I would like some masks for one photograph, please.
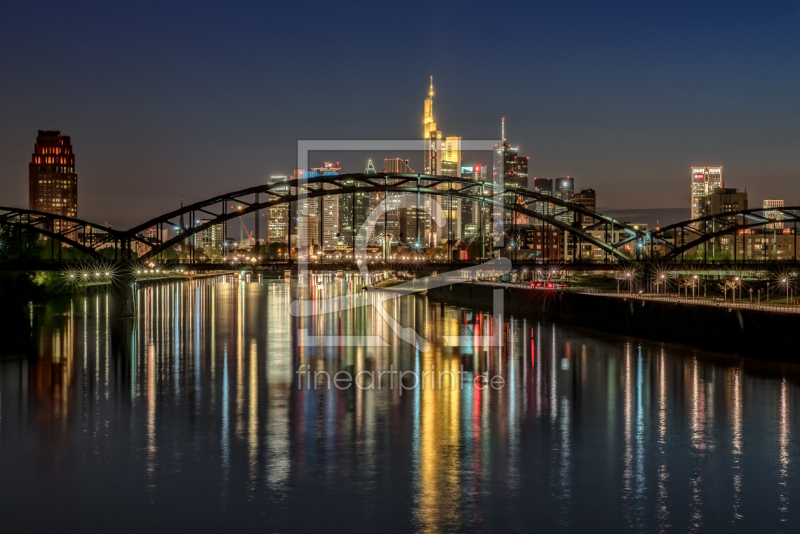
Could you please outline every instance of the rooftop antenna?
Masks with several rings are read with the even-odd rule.
[[[505,141],[504,124],[504,122],[505,120],[503,116],[502,121],[501,131],[502,135],[502,140]]]

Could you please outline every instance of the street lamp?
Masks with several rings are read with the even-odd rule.
[[[694,280],[692,285],[693,289],[693,299],[695,299],[696,295],[696,289],[698,277],[698,275],[694,275],[693,277],[693,281]]]
[[[626,276],[628,280],[629,288],[629,294],[633,294],[632,293],[631,276],[630,273],[626,273]]]

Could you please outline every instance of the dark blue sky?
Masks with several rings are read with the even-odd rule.
[[[749,190],[751,206],[775,197],[800,205],[800,2],[686,2],[673,0],[638,2],[461,2],[353,3],[276,2],[108,3],[64,2],[9,3],[0,18],[0,205],[27,206],[27,168],[37,129],[58,129],[72,137],[80,183],[80,217],[125,227],[176,207],[182,194],[187,202],[264,181],[270,175],[291,171],[297,139],[418,139],[429,75],[434,75],[436,120],[445,134],[475,139],[497,138],[501,116],[507,119],[507,138],[529,157],[532,176],[575,176],[577,187],[595,187],[601,208],[681,208],[689,205],[689,166],[722,164],[726,185]],[[351,171],[361,171],[367,154],[340,158]]]

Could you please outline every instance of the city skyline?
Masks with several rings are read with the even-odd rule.
[[[800,532],[800,371],[794,334],[800,327],[800,45],[800,2],[684,2],[401,2],[69,3],[46,1],[6,6],[0,19],[0,357],[0,509],[5,532],[66,530],[337,532]]]
[[[340,38],[308,37],[292,52],[290,27],[277,26],[266,32],[242,31],[275,17],[290,20],[300,12],[290,7],[231,9],[218,7],[166,14],[156,22],[110,8],[108,12],[74,14],[55,5],[24,13],[13,7],[1,23],[4,127],[0,131],[0,193],[6,204],[23,205],[27,202],[24,179],[32,137],[37,130],[57,129],[70,136],[80,155],[81,211],[89,219],[124,227],[176,206],[180,196],[195,199],[262,182],[293,167],[297,139],[418,139],[419,101],[431,73],[436,77],[436,120],[464,139],[499,137],[498,120],[506,116],[508,136],[530,159],[530,176],[574,176],[598,192],[598,209],[678,208],[687,204],[685,177],[692,165],[723,164],[727,181],[748,192],[753,200],[785,198],[788,205],[800,203],[795,185],[800,162],[796,149],[797,131],[793,117],[799,80],[794,67],[798,58],[793,38],[800,23],[798,7],[788,3],[719,10],[712,5],[619,7],[606,9],[577,3],[546,6],[520,6],[513,20],[482,6],[452,15],[451,24],[429,27],[433,22],[413,22],[411,28],[432,36],[430,43],[394,44],[380,53],[352,45]],[[358,30],[367,41],[381,35],[375,24],[383,9],[354,10],[350,19],[337,20],[339,31]],[[59,38],[73,65],[44,68],[50,48],[27,38],[46,31]],[[463,75],[494,56],[497,68],[514,73],[504,84],[489,73],[468,78]],[[394,64],[404,75],[387,85],[368,82],[382,64]],[[450,62],[423,58],[449,41],[459,53]],[[489,29],[503,24],[507,56],[498,54]],[[360,170],[366,158],[407,157],[401,154],[364,154],[357,164],[337,156],[347,170]],[[323,23],[333,15],[329,8],[311,6],[306,23]],[[718,23],[693,34],[689,21],[713,17]],[[215,39],[204,39],[197,29],[220,19]],[[50,75],[59,82],[58,92],[46,91],[40,81]],[[158,61],[161,49],[170,49],[169,64]],[[460,31],[476,24],[486,32]],[[297,83],[307,74],[320,81]],[[403,6],[401,13],[414,13],[414,6]],[[307,51],[308,62],[294,61]]]

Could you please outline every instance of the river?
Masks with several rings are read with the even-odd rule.
[[[34,348],[0,355],[0,522],[5,532],[65,528],[164,531],[186,530],[335,531],[348,532],[567,531],[799,531],[800,493],[797,489],[800,367],[791,364],[762,362],[520,317],[499,317],[427,301],[426,296],[368,297],[369,305],[332,311],[324,299],[349,293],[361,284],[351,277],[319,276],[301,294],[314,299],[315,317],[294,318],[289,310],[298,282],[210,279],[154,285],[137,290],[138,317],[120,320],[109,317],[110,297],[100,292],[29,309]],[[431,344],[428,350],[400,338],[377,310],[377,305]]]

